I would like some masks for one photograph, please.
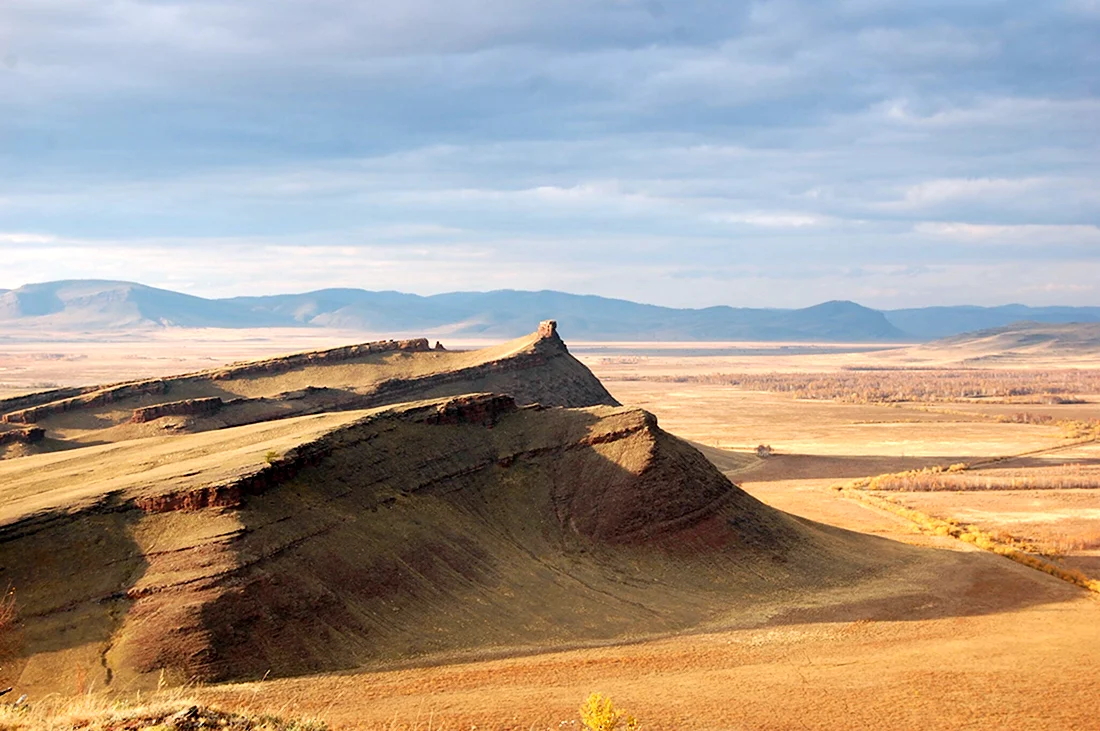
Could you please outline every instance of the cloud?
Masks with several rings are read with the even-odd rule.
[[[296,289],[352,280],[348,266],[378,274],[370,261],[393,262],[393,273],[428,256],[441,286],[457,289],[524,283],[694,304],[768,304],[810,298],[948,297],[933,277],[900,279],[899,271],[936,267],[1065,265],[1091,259],[1100,200],[1100,105],[1095,45],[1100,19],[1091,0],[1026,5],[989,0],[913,4],[894,0],[797,1],[483,0],[376,2],[278,0],[254,5],[220,0],[88,3],[75,0],[7,0],[0,29],[0,231],[25,232],[0,239],[7,287],[22,277],[76,272],[75,260],[104,276],[168,278],[155,252],[201,251],[211,270],[248,270],[248,279],[197,272],[186,278],[207,293],[248,288]],[[954,280],[959,297],[1024,297],[1008,273],[1001,279]],[[685,287],[683,273],[766,271],[743,286]],[[283,246],[301,266],[281,267],[265,246]],[[35,250],[63,246],[68,262],[50,265]],[[387,274],[387,286],[412,291],[427,284]],[[822,285],[783,291],[808,277]]]
[[[919,233],[965,242],[970,242],[991,245],[1007,243],[1044,247],[1057,244],[1081,247],[1100,246],[1100,226],[1092,225],[987,225],[953,222],[949,223],[930,222],[917,224],[915,230]],[[1100,249],[1096,253],[1100,257]]]
[[[714,220],[728,223],[743,224],[767,228],[797,228],[827,226],[838,221],[834,218],[810,213],[775,211],[750,211],[749,212],[722,214],[715,216]]]
[[[980,179],[941,179],[926,181],[910,187],[905,191],[904,198],[898,207],[912,209],[919,209],[942,203],[966,202],[991,198],[1002,200],[1007,197],[1014,197],[1042,186],[1045,182],[1040,179],[998,179],[982,178]]]

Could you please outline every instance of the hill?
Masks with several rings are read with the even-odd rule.
[[[329,289],[306,293],[222,299],[206,299],[127,282],[80,280],[27,285],[16,290],[0,290],[0,331],[118,333],[152,327],[326,327],[373,333],[426,333],[434,336],[497,339],[521,336],[530,322],[555,317],[578,339],[652,341],[783,341],[892,342],[934,339],[1024,321],[1059,323],[1100,321],[1099,307],[951,306],[876,311],[848,301],[835,301],[801,309],[738,308],[719,306],[700,309],[669,308],[595,296],[546,291],[457,292],[428,296],[357,289]]]
[[[550,291],[530,292],[506,290],[483,293],[453,293],[424,297],[395,293],[377,293],[358,290],[330,290],[308,294],[236,299],[228,301],[251,308],[253,312],[288,315],[305,324],[396,331],[427,328],[450,335],[498,337],[514,335],[530,322],[554,316],[578,339],[627,340],[895,340],[904,336],[880,314],[851,302],[833,302],[797,310],[714,307],[696,310],[668,308],[594,296],[583,296]]]
[[[832,302],[797,310],[714,307],[696,310],[660,307],[621,300],[548,291],[532,292],[505,290],[482,293],[451,293],[425,297],[394,292],[372,292],[354,289],[325,290],[303,294],[209,300],[125,282],[71,281],[31,285],[0,294],[0,327],[7,330],[116,332],[145,327],[330,327],[377,333],[427,333],[438,336],[496,339],[516,337],[525,332],[530,322],[555,317],[577,338],[611,340],[710,340],[893,341],[905,337],[882,314],[851,302]]]
[[[730,482],[693,447],[661,430],[652,414],[617,405],[593,376],[571,357],[550,322],[534,334],[497,348],[460,354],[429,348],[426,341],[392,341],[274,359],[164,380],[119,384],[72,394],[43,393],[3,405],[8,428],[42,428],[45,434],[18,457],[0,461],[0,570],[14,588],[21,625],[0,668],[0,680],[39,693],[85,682],[121,691],[170,683],[252,678],[431,660],[466,652],[478,655],[646,636],[756,616],[765,605],[812,590],[864,580],[910,559],[913,549],[794,518],[757,502]]]
[[[1100,358],[1100,323],[1085,323],[1053,324],[1030,322],[1020,322],[1003,327],[987,329],[943,339],[921,346],[920,350],[945,354],[952,353],[973,361],[984,360],[1027,359],[1036,360],[1067,358]]]
[[[114,330],[153,326],[208,327],[262,327],[282,324],[279,318],[225,302],[215,301],[133,283],[95,280],[75,280],[30,285],[0,292],[0,327],[20,326],[57,330]]]
[[[988,329],[999,328],[1026,321],[1051,324],[1085,322],[1100,322],[1100,307],[1031,307],[1017,304],[996,307],[948,306],[892,310],[884,313],[891,323],[906,333],[920,340],[938,339]]]
[[[1056,324],[1029,322],[1019,322],[1005,326],[975,331],[912,346],[871,353],[866,356],[863,367],[912,368],[1010,368],[1014,369],[1079,368],[1093,369],[1100,355],[1100,323],[1078,323]]]
[[[179,437],[162,437],[7,461],[0,466],[4,574],[16,585],[23,621],[22,650],[15,683],[41,690],[69,665],[95,658],[95,675],[122,688],[152,685],[163,669],[175,682],[299,674],[463,650],[546,645],[672,631],[749,609],[752,598],[798,588],[828,586],[899,558],[888,549],[872,559],[865,541],[772,511],[737,489],[697,452],[659,429],[650,414],[620,407],[520,409],[507,397],[476,395],[343,414],[311,416]]]

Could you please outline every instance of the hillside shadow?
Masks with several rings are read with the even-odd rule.
[[[7,685],[14,685],[34,657],[51,657],[42,667],[36,667],[27,682],[68,693],[79,688],[58,688],[62,677],[83,678],[101,688],[113,679],[103,655],[109,647],[132,602],[127,593],[145,573],[148,564],[133,536],[133,529],[143,514],[135,509],[127,509],[113,498],[94,509],[70,514],[61,510],[0,528],[0,587],[10,587],[14,592],[17,613],[15,630],[8,643],[11,661],[0,663],[0,676]]]
[[[1017,457],[984,465],[976,465],[975,468],[984,472],[994,472],[1000,470],[1010,470],[1039,467],[1046,468],[1055,468],[1065,465],[1095,466],[1100,464],[1100,456],[1094,457],[1060,459],[1055,452],[1054,459],[1044,459],[1038,456],[1029,456]]]
[[[1001,613],[1066,599],[1074,590],[1047,577],[1050,585],[995,556],[912,546],[784,515],[723,482],[723,492],[703,503],[691,503],[692,492],[717,477],[703,456],[685,446],[661,445],[665,468],[688,470],[702,464],[710,473],[690,474],[669,495],[660,492],[674,483],[645,483],[646,492],[596,499],[612,485],[641,486],[639,468],[627,469],[621,452],[574,441],[600,419],[589,412],[573,412],[570,423],[555,409],[522,417],[547,421],[537,427],[575,442],[567,449],[532,448],[530,441],[497,441],[494,430],[450,421],[407,429],[389,427],[317,463],[245,504],[239,515],[248,537],[233,545],[247,568],[233,574],[233,590],[202,608],[203,630],[214,640],[207,658],[219,680],[329,672],[382,663],[432,664],[433,654],[517,648],[530,655],[581,643],[694,631],[739,607],[747,619],[766,607],[789,607],[751,626],[868,621],[911,621]],[[607,523],[605,510],[624,522],[624,531]],[[653,525],[637,525],[646,515]]]
[[[1070,568],[1080,571],[1090,578],[1100,580],[1100,555],[1090,555],[1072,554],[1063,560],[1063,564]]]
[[[976,461],[978,457],[968,456],[929,456],[909,457],[897,456],[784,454],[780,453],[760,461],[758,465],[733,473],[733,477],[740,482],[771,482],[791,480],[822,479],[851,480],[888,473],[918,469],[934,466]]]
[[[906,566],[883,574],[882,578],[897,577],[897,593],[860,596],[860,587],[855,585],[852,597],[830,602],[826,592],[826,602],[816,606],[793,606],[770,618],[766,624],[775,626],[820,623],[914,622],[1001,614],[1078,599],[1088,595],[1088,591],[1046,574],[985,551],[955,551],[938,548],[913,546],[913,561]]]

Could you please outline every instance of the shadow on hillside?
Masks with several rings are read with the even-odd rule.
[[[771,618],[769,625],[787,625],[821,623],[911,622],[1009,613],[1028,608],[1063,602],[1088,595],[1088,591],[1046,574],[985,551],[955,551],[925,547],[913,549],[921,554],[914,563],[897,574],[897,592],[886,596],[860,597],[809,607],[792,607]]]
[[[13,589],[17,612],[13,661],[0,663],[0,680],[12,686],[24,670],[32,676],[29,682],[48,683],[61,692],[80,692],[79,684],[102,687],[110,682],[111,674],[102,658],[132,603],[126,593],[143,575],[148,565],[131,532],[143,514],[135,509],[126,510],[113,498],[95,510],[70,515],[61,510],[49,515],[35,515],[29,520],[0,528],[0,585]],[[34,668],[34,656],[51,656],[59,666]],[[74,683],[73,687],[58,686],[66,681]],[[76,654],[65,656],[69,650],[77,650]]]
[[[772,482],[789,480],[820,479],[850,480],[890,473],[936,466],[945,466],[957,463],[977,461],[978,457],[956,456],[921,456],[917,457],[887,456],[785,454],[781,453],[760,461],[758,465],[736,473],[733,477],[740,482]]]
[[[1080,571],[1092,578],[1100,579],[1100,555],[1078,554],[1068,555],[1063,561],[1067,565]]]
[[[511,414],[495,426],[413,423],[394,417],[364,430],[287,482],[251,498],[238,516],[247,530],[234,545],[242,568],[227,578],[233,588],[202,608],[200,631],[210,638],[205,669],[216,680],[308,674],[397,663],[434,664],[432,658],[463,652],[532,653],[686,631],[743,616],[753,625],[870,620],[912,620],[997,613],[1064,599],[1070,587],[1022,579],[995,556],[915,547],[787,516],[730,487],[696,451],[666,435],[632,445],[625,439],[581,442],[601,418],[591,413],[552,410]],[[692,502],[720,483],[721,493]]]
[[[1070,465],[1093,466],[1100,465],[1100,456],[1083,458],[1077,457],[1062,457],[1056,452],[1045,458],[1038,456],[1027,456],[1012,458],[1007,460],[986,465],[980,465],[976,468],[984,472],[990,472],[1000,470],[1010,470],[1028,468],[1057,468],[1063,465]]]

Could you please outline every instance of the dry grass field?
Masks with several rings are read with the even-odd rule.
[[[713,379],[714,374],[842,374],[866,364],[904,364],[904,349],[869,354],[864,347],[753,344],[569,344],[620,402],[653,412],[665,430],[695,442],[709,459],[754,497],[776,508],[819,522],[922,548],[919,558],[882,577],[757,604],[752,612],[719,614],[693,629],[621,642],[577,642],[539,653],[512,647],[424,657],[356,671],[192,688],[196,700],[242,713],[317,718],[336,728],[417,729],[580,729],[578,706],[591,692],[605,692],[649,729],[1096,729],[1100,724],[1100,595],[952,537],[923,529],[909,519],[833,488],[875,476],[960,463],[972,465],[952,488],[884,492],[923,514],[1028,541],[1064,565],[1092,573],[1100,562],[1100,448],[1071,426],[1100,418],[1100,399],[1083,392],[1074,404],[1008,403],[1006,399],[877,403],[797,398],[790,392],[746,390]],[[75,384],[161,374],[316,346],[350,342],[348,338],[305,344],[294,331],[286,341],[271,332],[245,344],[207,334],[174,334],[156,343],[3,345],[0,350],[0,377],[14,391],[41,382]],[[1043,354],[1042,369],[1081,368],[1083,361]],[[771,445],[774,455],[761,459],[753,451],[759,444]],[[50,352],[61,357],[35,359],[31,354]],[[1030,413],[1035,420],[1005,418]]]
[[[1100,447],[1095,442],[1072,446],[1096,436],[1095,425],[1100,422],[1100,398],[1092,394],[1100,372],[1080,369],[1076,358],[1062,368],[1023,371],[1013,367],[1000,370],[859,371],[861,354],[846,354],[842,364],[829,354],[834,370],[791,370],[786,358],[765,374],[760,367],[774,358],[764,355],[754,368],[746,370],[743,357],[709,362],[706,375],[691,358],[668,358],[643,373],[630,373],[621,364],[590,357],[589,364],[619,400],[652,410],[669,430],[705,445],[747,454],[758,444],[770,444],[774,455],[735,466],[728,474],[756,496],[786,511],[841,525],[828,488],[857,479],[964,463],[974,467],[964,472],[892,477],[871,486],[891,490],[893,500],[941,519],[961,522],[982,530],[1013,537],[1095,577],[1100,538]],[[853,386],[853,373],[876,394],[912,393],[912,401],[870,401],[861,394],[844,397],[843,386]],[[757,388],[770,384],[775,391],[748,390],[733,384],[741,381]],[[980,396],[970,395],[978,385],[988,389]],[[819,366],[822,358],[806,356]],[[1072,403],[1047,403],[1060,398]]]

